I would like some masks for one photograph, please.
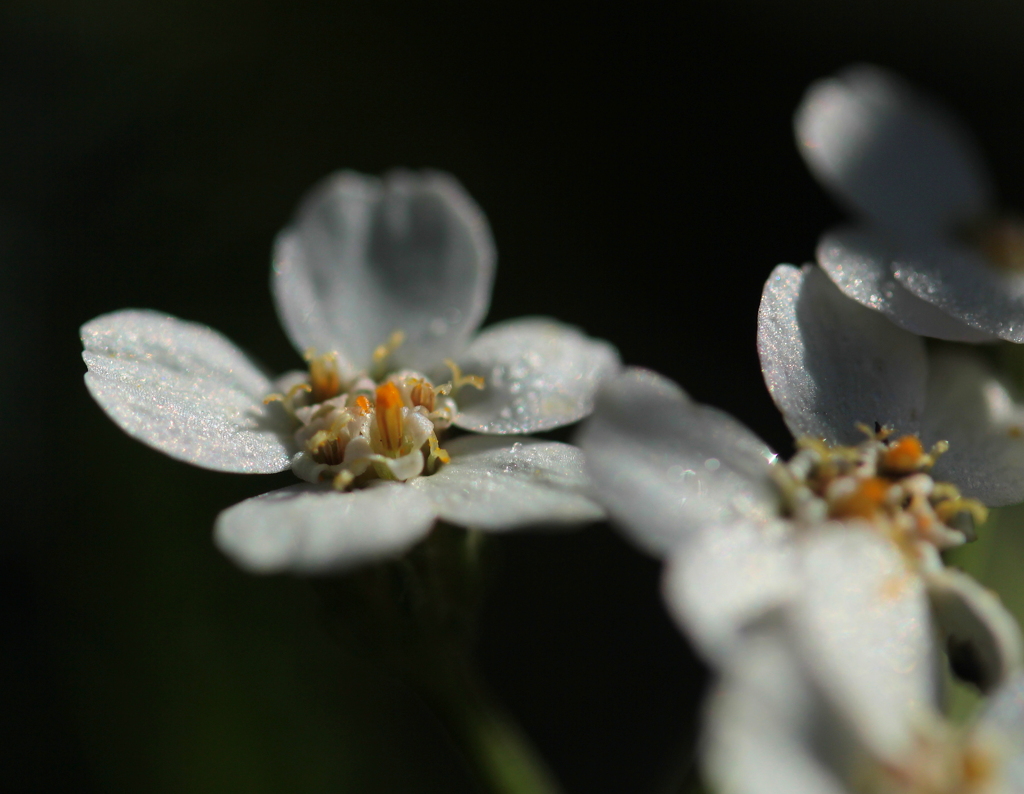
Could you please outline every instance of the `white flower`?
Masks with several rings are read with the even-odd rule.
[[[228,472],[271,473],[291,468],[306,482],[242,502],[219,515],[215,536],[221,550],[251,571],[317,571],[339,569],[399,553],[426,535],[437,519],[496,532],[531,524],[572,524],[598,519],[602,511],[590,500],[579,451],[568,445],[523,437],[464,437],[440,444],[449,425],[490,435],[542,431],[576,421],[590,412],[596,385],[619,368],[616,350],[552,320],[534,317],[506,322],[474,334],[489,304],[495,257],[489,230],[481,212],[452,177],[438,172],[393,172],[382,180],[342,171],[313,189],[275,244],[272,289],[285,330],[309,363],[309,373],[294,372],[273,383],[252,359],[211,328],[150,311],[127,310],[98,317],[82,327],[88,390],[113,420],[130,435],[171,456],[205,468]]]
[[[814,580],[817,538],[834,534],[876,538],[900,564],[898,569],[916,609],[927,615],[929,599],[957,667],[969,667],[981,686],[993,686],[1021,664],[1021,639],[1015,623],[993,595],[965,575],[944,567],[938,552],[972,538],[975,520],[984,516],[983,506],[930,475],[935,461],[947,458],[939,438],[929,450],[916,435],[869,429],[888,424],[913,431],[930,425],[926,358],[921,340],[844,297],[816,268],[797,269],[783,266],[767,284],[759,324],[759,346],[767,381],[791,428],[804,437],[794,458],[784,465],[760,438],[723,412],[693,403],[676,385],[648,371],[630,369],[601,388],[594,413],[578,437],[597,492],[612,518],[649,552],[669,560],[664,584],[668,607],[712,663],[725,665],[735,652],[745,631],[771,614],[799,612],[821,598]],[[947,392],[936,382],[935,417],[968,406],[957,389]],[[989,442],[964,436],[979,456]],[[990,462],[980,457],[982,486],[988,480]],[[956,378],[968,378],[951,364]]]
[[[997,215],[989,176],[973,140],[952,117],[891,74],[875,67],[858,66],[811,85],[795,117],[798,147],[816,178],[865,223],[828,232],[819,242],[818,261],[831,278],[850,297],[914,333],[955,341],[976,342],[998,339],[1024,343],[1024,224],[1015,218]]]
[[[821,559],[828,575],[818,577],[826,598],[834,598],[840,618],[794,620],[752,638],[725,673],[709,703],[703,745],[704,776],[720,794],[1018,794],[1024,791],[1024,675],[1016,675],[998,688],[975,719],[965,726],[955,726],[941,716],[937,706],[938,681],[930,664],[929,633],[926,618],[898,601],[876,609],[882,592],[890,586],[872,562],[860,566],[866,548],[853,559]],[[823,647],[833,642],[844,651],[829,660],[805,652],[809,631],[832,635],[827,640],[816,639],[810,647]],[[848,608],[859,608],[856,638],[840,637]],[[872,635],[898,637],[898,642],[864,644]],[[835,687],[837,679],[853,686]]]

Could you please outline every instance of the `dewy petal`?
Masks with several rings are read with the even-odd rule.
[[[893,273],[898,282],[915,296],[968,325],[1015,343],[1024,343],[1024,275],[1000,271],[989,263],[978,250],[952,242],[935,240],[904,248],[892,263]]]
[[[432,475],[413,480],[410,484],[430,501],[440,518],[457,525],[491,531],[511,530],[526,526],[571,526],[601,520],[605,513],[590,496],[590,485],[584,470],[582,451],[570,445],[524,437],[514,439],[476,436],[468,436],[444,443],[452,461]]]
[[[771,479],[772,451],[747,428],[720,410],[694,403],[676,384],[650,371],[631,367],[600,389],[592,418],[582,427],[577,439],[585,454],[596,495],[614,519],[642,548],[659,557],[667,554],[703,525],[732,523],[746,518],[758,524],[779,513],[779,497]]]
[[[897,257],[896,248],[883,234],[863,228],[844,228],[830,231],[822,237],[817,250],[817,260],[823,270],[843,293],[868,308],[881,312],[893,323],[915,334],[946,340],[975,343],[997,340],[995,335],[966,325],[930,303],[919,298],[899,283],[892,274],[892,266]]]
[[[373,351],[399,330],[405,339],[388,360],[390,367],[426,369],[457,352],[482,320],[490,301],[495,261],[493,241],[483,213],[454,178],[444,173],[395,171],[381,179],[346,171],[329,176],[304,199],[292,224],[280,233],[274,249],[273,291],[283,324],[298,350],[338,351],[359,367],[369,367]]]
[[[847,760],[841,744],[821,734],[834,724],[794,658],[785,633],[774,632],[749,639],[725,671],[709,702],[702,747],[704,777],[718,794],[848,794],[847,789],[817,756],[822,745],[838,746],[840,758],[830,759],[841,762]]]
[[[600,383],[617,372],[620,366],[617,350],[608,343],[588,337],[577,329],[546,318],[521,318],[489,327],[476,337],[458,361],[464,373],[484,377],[484,389],[463,388],[456,397],[460,411],[453,422],[456,426],[477,432],[503,434],[538,432],[575,422],[591,413],[595,393]]]
[[[83,357],[89,370],[84,379],[91,394],[110,417],[129,435],[164,453],[197,466],[226,472],[257,473],[278,472],[289,468],[289,450],[285,443],[287,424],[276,406],[265,406],[263,400],[272,390],[271,382],[243,352],[211,328],[152,311],[128,310],[99,316],[82,327]]]
[[[788,523],[783,521],[760,523],[742,521],[731,524],[706,526],[696,530],[693,538],[670,557],[662,583],[664,599],[679,624],[712,663],[721,664],[732,658],[736,648],[742,645],[743,628],[786,602],[799,591],[798,573],[795,567],[796,549]]]
[[[997,595],[961,571],[946,567],[939,570],[928,572],[925,579],[932,608],[954,670],[961,677],[975,684],[985,693],[1007,681],[1012,675],[1020,671],[1024,658],[1024,652],[1020,630],[1015,620],[1002,604]]]
[[[252,573],[288,572],[306,574],[334,572],[397,556],[426,536],[434,524],[436,513],[420,493],[404,484],[387,483],[353,492],[340,492],[325,485],[300,484],[273,491],[237,504],[222,512],[216,522],[215,541],[220,549],[240,567]]]
[[[857,66],[810,86],[795,116],[796,139],[801,153],[814,175],[852,210],[887,228],[914,235],[927,234],[985,214],[991,203],[990,181],[972,138],[949,114],[918,94],[897,76],[872,66]]]
[[[938,350],[930,355],[928,386],[922,434],[928,444],[941,440],[949,441],[949,450],[940,457],[933,470],[935,479],[952,482],[965,494],[994,507],[1024,501],[1024,405],[1016,402],[1007,387],[998,379],[985,359],[973,351],[959,350]]]
[[[895,759],[912,747],[915,719],[932,714],[936,692],[935,651],[927,599],[922,578],[910,570],[895,545],[868,529],[827,527],[806,536],[802,542],[801,596],[786,613],[791,619],[804,657],[821,689],[850,720],[877,758]]]
[[[924,344],[921,338],[896,327],[881,315],[844,296],[820,269],[806,265],[802,270],[785,264],[775,268],[765,285],[758,318],[758,350],[766,384],[793,435],[819,437],[833,443],[855,444],[864,439],[856,424],[892,425],[901,434],[918,430],[924,403],[927,365]]]

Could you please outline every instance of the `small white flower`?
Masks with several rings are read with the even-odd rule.
[[[827,535],[876,538],[900,564],[892,582],[905,582],[905,595],[926,615],[929,600],[955,663],[988,688],[1021,665],[1022,643],[1016,624],[994,596],[965,575],[944,567],[938,552],[972,538],[974,523],[986,510],[951,484],[932,479],[931,473],[952,451],[937,437],[927,448],[913,432],[932,425],[929,410],[944,419],[954,404],[970,408],[956,389],[928,403],[927,364],[922,340],[844,297],[818,269],[782,266],[766,286],[759,324],[759,350],[771,393],[800,440],[798,453],[785,465],[755,434],[721,411],[693,403],[678,386],[650,372],[630,369],[604,386],[579,440],[598,493],[613,519],[645,549],[669,560],[664,583],[666,601],[682,626],[714,664],[728,663],[747,629],[775,613],[796,614],[820,598],[812,557]],[[953,468],[979,464],[982,492],[994,462],[962,456]],[[870,428],[888,424],[912,431],[898,435]],[[985,439],[973,439],[975,452],[987,449]]]
[[[426,535],[437,518],[494,532],[539,523],[572,524],[598,519],[602,511],[590,500],[579,451],[568,445],[506,434],[541,431],[573,422],[590,413],[595,387],[620,366],[615,349],[554,321],[537,317],[505,322],[474,335],[490,301],[495,259],[490,233],[482,213],[452,177],[438,172],[394,172],[382,180],[342,171],[315,187],[275,244],[272,284],[279,315],[297,350],[305,352],[310,371],[290,373],[273,383],[252,359],[211,328],[150,311],[129,310],[101,316],[82,327],[88,390],[113,420],[130,435],[171,456],[205,468],[228,472],[269,473],[291,469],[308,483],[278,490],[228,508],[217,520],[215,537],[222,551],[251,571],[319,571],[343,568],[399,553]],[[465,437],[441,443],[449,426],[507,438]]]
[[[1024,675],[1018,674],[1002,685],[969,724],[956,727],[940,715],[937,702],[938,687],[930,663],[927,628],[915,630],[922,617],[895,606],[878,611],[868,609],[856,619],[861,633],[853,640],[838,637],[835,619],[813,624],[787,623],[752,638],[726,671],[710,700],[702,749],[705,779],[720,794],[1017,794],[1024,791]],[[836,559],[830,572],[836,579],[821,581],[843,610],[856,605],[857,596],[887,586],[871,566],[864,570]],[[834,686],[835,672],[804,652],[805,634],[811,630],[834,634],[846,651],[834,661],[854,686],[844,692]],[[876,634],[899,637],[899,654],[888,653],[886,647],[856,645],[867,625]]]
[[[820,241],[817,260],[844,293],[914,333],[953,341],[976,342],[998,339],[1024,343],[1024,222],[997,213],[989,176],[972,138],[951,116],[892,74],[873,66],[858,66],[811,85],[795,117],[795,131],[800,152],[818,180],[865,223],[828,232]]]

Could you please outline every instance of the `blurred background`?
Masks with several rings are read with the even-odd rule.
[[[4,473],[0,574],[0,767],[16,791],[293,792],[469,792],[472,785],[440,725],[408,689],[326,631],[319,599],[304,580],[246,577],[220,557],[209,537],[218,510],[292,479],[232,476],[191,469],[126,438],[91,401],[83,387],[78,326],[102,312],[146,306],[212,325],[279,372],[298,362],[276,320],[268,289],[269,245],[307,188],[339,167],[377,173],[395,166],[444,168],[457,176],[489,215],[500,254],[490,322],[526,314],[550,314],[617,343],[626,362],[660,370],[702,400],[732,411],[784,454],[791,443],[763,387],[755,350],[756,311],[763,283],[774,264],[812,259],[816,237],[842,215],[810,178],[792,146],[791,115],[809,81],[859,59],[892,67],[955,108],[980,137],[1007,206],[1024,208],[1023,6],[1013,0],[905,0],[555,4],[430,2],[314,3],[303,0],[170,0],[152,5],[116,0],[6,0],[0,7],[0,326],[4,334],[0,427]],[[477,652],[485,676],[571,792],[666,791],[693,745],[693,722],[707,676],[659,605],[658,566],[601,526],[568,535],[524,534],[497,541]],[[1010,579],[1019,572],[1019,549],[1000,559]]]

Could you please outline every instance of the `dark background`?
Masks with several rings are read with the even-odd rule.
[[[124,307],[150,307],[212,325],[280,371],[297,361],[277,323],[267,287],[270,243],[308,186],[337,167],[378,173],[396,165],[443,167],[458,176],[490,217],[500,256],[490,321],[526,314],[551,314],[617,344],[626,362],[659,369],[698,397],[735,413],[784,453],[790,443],[761,382],[753,341],[761,286],[774,264],[810,260],[817,235],[841,214],[807,174],[793,147],[790,116],[808,82],[858,59],[892,67],[955,107],[980,136],[1007,204],[1024,208],[1023,6],[1013,0],[622,4],[425,3],[173,2],[6,0],[0,8],[0,327],[4,335],[0,427],[4,466],[0,562],[0,766],[17,791],[294,792],[469,792],[459,760],[435,720],[402,685],[326,633],[315,595],[301,579],[246,577],[213,549],[209,530],[219,509],[290,480],[194,471],[131,441],[110,423],[84,392],[77,328],[95,315]],[[688,744],[705,676],[659,606],[656,565],[600,526],[571,535],[520,535],[497,542],[495,585],[485,611],[479,650],[485,675],[572,792],[657,791]]]

